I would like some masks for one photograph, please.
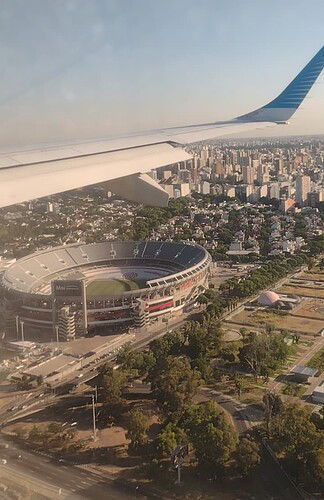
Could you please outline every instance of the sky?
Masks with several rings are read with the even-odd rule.
[[[2,64],[0,88],[1,147],[29,146],[41,143],[61,142],[105,137],[122,133],[232,118],[256,108],[274,98],[320,48],[324,42],[324,0],[65,0],[0,0],[0,60]],[[288,127],[276,127],[274,131],[259,132],[258,135],[324,134],[324,73]]]

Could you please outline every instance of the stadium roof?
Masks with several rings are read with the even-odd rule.
[[[154,241],[144,241],[140,242],[130,241],[104,241],[91,244],[79,243],[52,248],[37,252],[18,260],[5,271],[2,278],[2,284],[5,288],[21,292],[48,295],[50,291],[49,283],[55,279],[72,278],[66,274],[88,266],[100,265],[107,263],[126,261],[152,261],[161,262],[170,266],[170,275],[199,265],[210,257],[207,251],[201,246],[194,244]],[[157,286],[160,280],[150,280],[153,286]],[[47,291],[42,291],[45,287]]]

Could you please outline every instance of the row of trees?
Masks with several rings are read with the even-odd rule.
[[[288,258],[281,256],[277,256],[273,259],[253,270],[245,277],[233,278],[227,280],[220,285],[218,292],[211,289],[205,291],[197,300],[202,304],[206,304],[206,312],[213,317],[220,318],[226,312],[236,307],[239,301],[256,293],[264,288],[269,287],[295,270],[305,263],[308,259],[304,253],[300,253]]]
[[[232,278],[221,284],[219,290],[223,293],[226,298],[234,298],[241,299],[250,296],[267,287],[272,285],[279,280],[283,278],[304,264],[307,260],[307,255],[300,253],[288,258],[281,256],[276,256],[275,258],[256,269],[252,270],[246,277],[240,278]]]

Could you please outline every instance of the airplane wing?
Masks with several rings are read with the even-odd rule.
[[[161,186],[145,173],[152,169],[192,158],[183,148],[188,144],[265,127],[285,124],[298,108],[322,71],[324,64],[324,45],[303,69],[282,92],[279,96],[264,106],[252,112],[237,117],[232,120],[156,130],[145,133],[128,135],[92,142],[86,142],[60,146],[44,147],[37,149],[9,151],[0,153],[0,207],[6,206],[94,184],[105,183],[107,189],[128,199],[150,205],[165,206],[168,201],[168,195]]]

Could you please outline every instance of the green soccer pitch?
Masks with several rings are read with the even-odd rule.
[[[138,289],[140,288],[140,285],[134,281],[130,280],[111,279],[109,280],[96,280],[92,281],[88,284],[86,289],[87,297],[109,296],[121,294],[128,291]]]

